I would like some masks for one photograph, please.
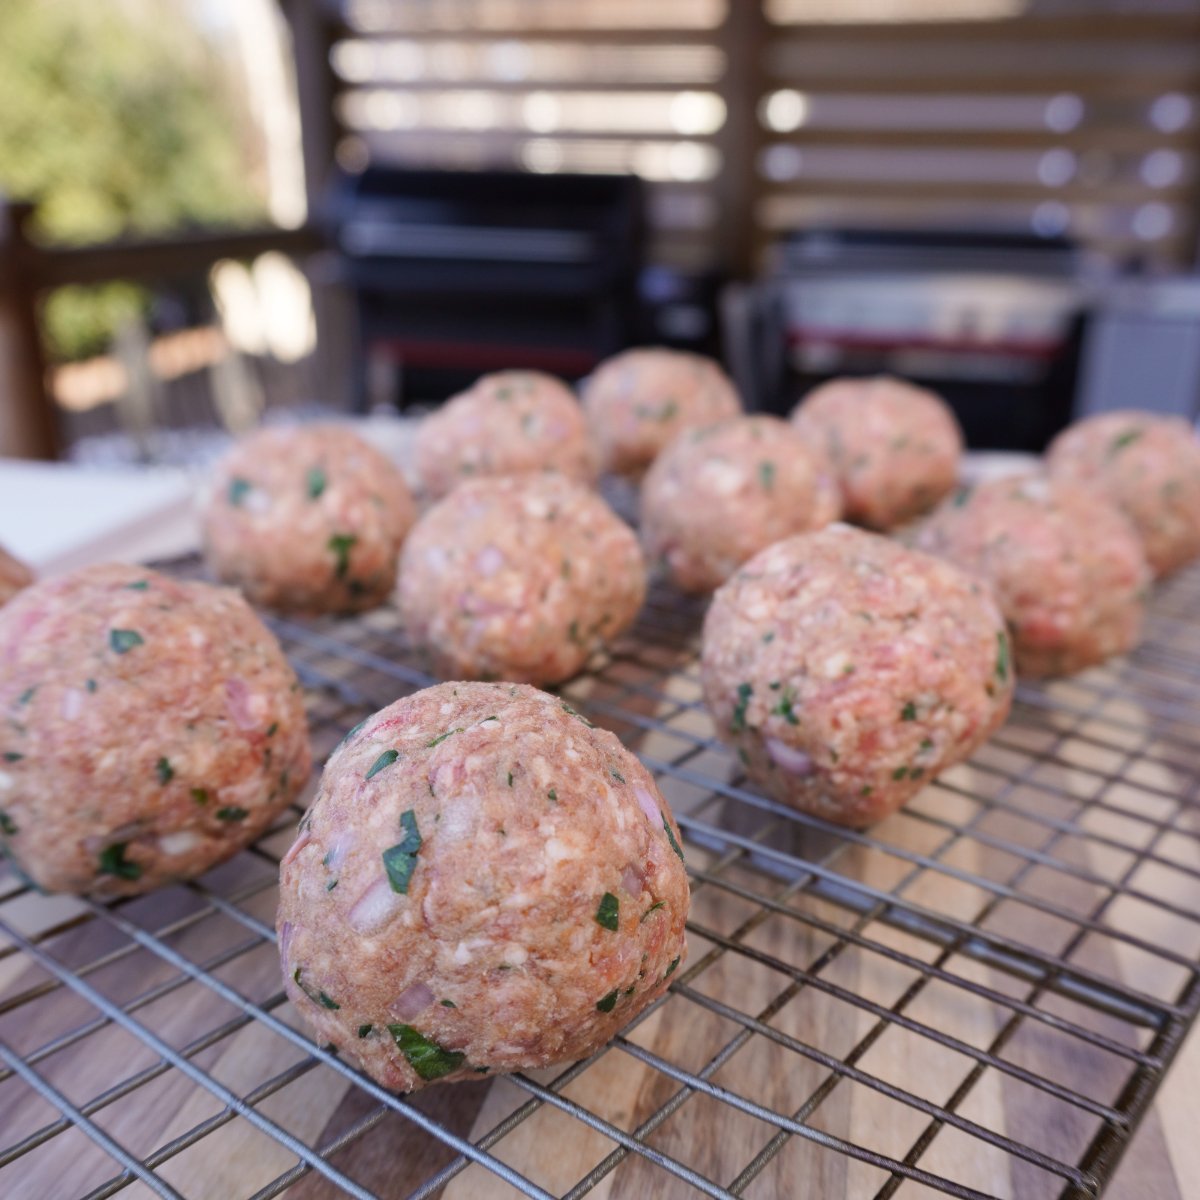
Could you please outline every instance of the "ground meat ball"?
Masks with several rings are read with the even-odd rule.
[[[217,467],[204,515],[204,534],[209,566],[222,581],[237,586],[255,603],[283,610],[319,613],[360,611],[380,605],[394,588],[398,550],[417,512],[401,473],[385,456],[347,428],[326,425],[262,429],[239,442]]]
[[[741,403],[733,385],[717,363],[700,355],[658,348],[629,350],[601,363],[584,387],[583,402],[604,468],[622,474],[640,474],[679,433],[740,414]]]
[[[1123,515],[1092,488],[1035,474],[992,480],[958,494],[939,509],[918,535],[918,547],[954,562],[989,582],[1009,625],[1018,670],[1024,677],[1069,674],[1131,649],[1139,638],[1150,575],[1137,534]]]
[[[329,760],[316,799],[280,869],[279,942],[287,994],[318,1035],[388,1088],[408,1091],[434,1081],[478,1078],[478,1073],[535,1069],[586,1057],[662,993],[684,956],[689,892],[676,823],[646,768],[608,731],[597,729],[560,700],[527,686],[447,682],[396,702],[357,728]]]
[[[844,511],[847,519],[878,529],[889,530],[931,508],[954,488],[963,447],[962,436],[953,412],[936,394],[897,379],[882,377],[871,379],[838,379],[814,389],[794,411],[790,420],[812,446],[827,456],[842,491]]]
[[[1186,420],[1133,410],[1100,414],[1075,423],[1056,438],[1047,452],[1047,467],[1054,476],[1092,484],[1124,512],[1140,535],[1147,560],[1156,577],[1165,575],[1200,556],[1200,446]]]
[[[45,890],[127,896],[198,875],[255,839],[295,797],[307,779],[311,764],[302,693],[276,641],[237,592],[200,583],[179,582],[144,568],[103,564],[34,585],[0,610],[0,824],[6,851],[33,882]]]
[[[27,566],[0,547],[0,604],[4,604],[18,592],[33,582],[34,576]]]
[[[442,678],[484,678],[546,683],[563,681],[579,671],[593,652],[631,625],[645,596],[645,570],[636,536],[595,493],[556,474],[498,477],[464,483],[420,519],[404,548],[400,570],[399,603],[410,638]]]
[[[1004,622],[986,587],[950,564],[869,533],[838,525],[775,543],[752,559],[715,595],[703,631],[702,678],[705,696],[719,734],[736,746],[749,776],[778,800],[842,824],[861,826],[893,812],[938,772],[967,757],[1004,721],[1010,706],[1014,681]]]
[[[641,528],[649,559],[660,562],[676,585],[687,591],[708,591],[720,585],[744,562],[766,546],[789,535],[820,527],[837,518],[840,499],[833,481],[796,431],[778,417],[758,415],[741,417],[682,434],[659,456],[645,478],[641,492]]]
[[[422,422],[416,438],[416,459],[424,492],[434,498],[443,496],[465,477],[511,474],[552,469],[586,484],[595,481],[596,465],[583,412],[572,391],[558,379],[537,371],[506,371],[483,376],[469,390],[453,398]]]

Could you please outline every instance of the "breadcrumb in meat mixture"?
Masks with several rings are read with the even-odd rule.
[[[1186,420],[1132,409],[1096,415],[1074,423],[1054,439],[1046,453],[1047,468],[1053,476],[1093,485],[1122,510],[1141,538],[1146,557],[1155,576],[1162,577],[1200,556],[1200,443]]]
[[[687,429],[699,428],[741,413],[742,403],[730,379],[715,361],[693,353],[659,348],[637,348],[620,353],[602,363],[583,385],[583,403],[603,468],[619,474],[640,475],[675,437]]]
[[[503,679],[541,683],[561,682],[579,671],[591,655],[630,626],[645,595],[645,570],[637,537],[594,492],[557,474],[496,477],[464,483],[421,517],[405,545],[400,567],[399,604],[409,637],[442,678]]]
[[[836,379],[811,391],[792,413],[791,422],[815,451],[824,455],[841,488],[845,519],[879,530],[890,530],[931,508],[955,487],[963,446],[962,435],[952,411],[937,394],[889,376],[869,379]]]
[[[352,430],[331,424],[262,429],[240,440],[215,470],[203,512],[205,550],[210,569],[223,582],[239,587],[253,603],[281,610],[311,613],[362,611],[383,604],[394,588],[399,547],[416,517],[416,507],[399,468]]]
[[[1096,490],[1065,480],[1032,474],[990,481],[962,491],[941,506],[918,534],[918,548],[948,559],[990,583],[1010,630],[1018,670],[1023,677],[1070,674],[1134,648],[1139,638],[1150,576],[1139,538],[1127,519]]]
[[[776,542],[749,561],[715,595],[703,628],[701,672],[705,698],[719,735],[736,747],[748,776],[779,801],[844,825],[861,826],[892,813],[939,772],[967,757],[1006,719],[1014,684],[1010,645],[1002,618],[986,586],[945,561],[906,548],[886,538],[840,525]]]
[[[36,885],[46,890],[128,896],[202,873],[257,838],[302,789],[311,761],[301,688],[274,638],[238,593],[201,583],[181,582],[141,567],[104,564],[33,585],[0,610],[0,830],[5,852]]]
[[[665,991],[684,958],[689,893],[677,826],[647,769],[610,733],[594,726],[557,697],[513,684],[444,683],[395,702],[354,729],[330,759],[297,839],[282,861],[278,927],[281,962],[288,996],[317,1035],[387,1088],[409,1091],[427,1084],[576,1061],[594,1051]]]
[[[764,415],[733,418],[708,427],[683,433],[660,455],[647,474],[641,490],[641,529],[649,560],[660,563],[675,584],[687,591],[709,591],[723,583],[741,564],[764,547],[788,535],[819,528],[837,518],[840,501],[833,478],[824,471],[822,461],[808,451],[803,438],[780,418]]]
[[[428,497],[439,499],[465,478],[554,470],[587,485],[595,481],[597,467],[584,414],[573,392],[562,381],[538,371],[503,371],[481,377],[470,389],[454,397],[422,421],[416,436],[416,460],[423,490]]]

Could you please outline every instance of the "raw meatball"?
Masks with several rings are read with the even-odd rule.
[[[204,584],[180,582],[144,568],[102,564],[33,585],[0,611],[0,825],[6,852],[36,885],[47,890],[128,896],[196,876],[253,841],[296,796],[309,775],[311,760],[301,689],[277,642],[238,593]]]
[[[790,420],[811,446],[826,455],[841,488],[846,518],[880,530],[892,529],[932,507],[954,488],[963,447],[962,435],[952,411],[936,394],[897,379],[882,377],[871,379],[837,379],[812,391],[793,412]]]
[[[396,702],[354,730],[328,762],[316,799],[280,869],[279,944],[287,994],[318,1035],[387,1088],[408,1091],[433,1081],[469,1079],[490,1071],[531,1070],[586,1057],[663,993],[684,956],[689,892],[676,823],[647,770],[611,733],[598,729],[557,698],[526,686],[447,682]]]
[[[1054,476],[1093,484],[1125,513],[1140,536],[1148,563],[1156,576],[1164,576],[1200,556],[1200,446],[1186,420],[1131,410],[1096,415],[1076,423],[1057,436],[1047,452],[1047,467]]]
[[[641,528],[649,559],[661,562],[676,585],[687,591],[709,591],[723,583],[744,562],[767,545],[789,535],[819,528],[837,518],[841,500],[833,481],[796,431],[778,417],[759,415],[736,418],[680,435],[656,460],[646,477],[641,490]]]
[[[558,379],[537,371],[506,371],[483,376],[467,391],[453,398],[422,422],[416,437],[416,460],[424,492],[435,499],[443,496],[465,477],[511,474],[552,469],[586,484],[595,481],[596,465],[583,412],[572,391]]]
[[[844,825],[861,826],[892,813],[938,772],[969,756],[1007,717],[1014,684],[1009,642],[1001,615],[986,588],[954,566],[876,535],[838,525],[778,542],[754,557],[716,594],[703,630],[702,679],[706,699],[719,733],[737,747],[748,775],[779,801]]]
[[[405,545],[400,570],[399,603],[410,638],[443,678],[491,678],[546,683],[563,681],[579,671],[594,651],[630,626],[643,601],[646,585],[644,565],[635,535],[595,493],[556,474],[497,477],[464,483],[422,517]]]
[[[700,355],[659,348],[641,348],[624,352],[603,362],[584,385],[583,402],[604,469],[623,474],[640,474],[679,433],[740,414],[742,405],[733,385],[717,363]]]
[[[203,522],[208,563],[221,581],[238,586],[252,602],[282,610],[316,613],[362,611],[382,604],[394,588],[399,547],[417,515],[414,503],[398,467],[354,432],[331,424],[263,429],[240,441],[217,467]]]
[[[32,583],[34,576],[27,566],[0,547],[0,605],[4,604],[18,592]]]
[[[1131,649],[1139,639],[1150,576],[1137,534],[1123,515],[1092,488],[1036,474],[994,480],[958,494],[936,512],[918,536],[919,548],[948,559],[989,582],[1010,628],[1017,668],[1024,677],[1069,674]]]

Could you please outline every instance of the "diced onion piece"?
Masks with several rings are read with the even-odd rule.
[[[348,922],[357,933],[367,934],[380,930],[397,912],[406,897],[393,891],[389,881],[386,877],[381,877],[368,888],[355,903],[348,914]]]
[[[427,1008],[434,1000],[434,995],[430,988],[422,981],[417,981],[405,989],[392,1004],[390,1010],[391,1014],[405,1021],[412,1020]]]
[[[802,777],[810,775],[814,772],[814,761],[808,754],[775,738],[766,738],[765,745],[769,756],[785,772]]]

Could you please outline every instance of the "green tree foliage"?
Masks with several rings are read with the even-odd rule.
[[[245,132],[248,122],[227,75],[190,22],[186,0],[3,0],[0,13],[0,192],[38,205],[33,236],[54,243],[99,242],[130,233],[157,234],[195,224],[239,225],[263,216]],[[50,350],[58,357],[75,358],[104,349],[117,322],[146,299],[140,289],[115,283],[98,288],[62,288],[49,300],[44,317]]]

